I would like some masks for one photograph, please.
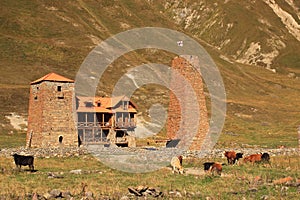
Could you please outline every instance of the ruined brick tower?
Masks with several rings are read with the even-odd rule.
[[[197,56],[186,55],[186,56],[175,57],[172,61],[171,65],[173,69],[177,70],[184,78],[184,79],[190,83],[193,89],[196,94],[198,105],[200,110],[199,127],[197,134],[192,139],[192,143],[189,149],[194,150],[200,150],[203,142],[207,133],[209,129],[207,108],[206,105],[205,97],[203,89],[203,82],[201,76],[198,71],[192,66],[199,66],[199,60]],[[182,119],[181,115],[181,111],[179,102],[174,93],[170,92],[169,110],[168,114],[167,123],[167,136],[172,139],[176,139],[176,134],[179,129],[181,119]],[[183,106],[189,107],[189,99],[181,99]],[[187,91],[183,90],[181,96],[188,98],[190,94],[187,94]],[[178,84],[175,79],[174,81],[171,76],[171,84]],[[188,124],[191,122],[187,121],[184,125],[193,126],[195,124]],[[189,130],[183,130],[183,133],[179,134],[184,134]]]
[[[78,145],[78,138],[73,117],[72,110],[74,94],[74,81],[54,73],[50,73],[35,81],[31,82],[29,103],[28,120],[28,128],[26,140],[26,146],[29,147],[49,147],[47,146],[55,147],[63,145],[66,146],[74,146]]]

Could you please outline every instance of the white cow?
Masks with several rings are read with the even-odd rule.
[[[175,171],[176,171],[181,174],[185,173],[184,172],[184,170],[182,164],[182,157],[181,155],[177,157],[174,157],[172,158],[170,163],[172,167],[172,172],[175,173]]]

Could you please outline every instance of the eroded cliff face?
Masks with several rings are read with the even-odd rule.
[[[296,15],[297,15],[298,19],[296,19],[288,12],[282,9],[275,1],[276,0],[264,0],[264,1],[274,12],[280,19],[281,21],[292,36],[294,36],[299,42],[300,40],[300,24],[295,20],[300,20],[299,16],[299,12],[297,8],[292,0],[286,0],[286,2],[288,2],[294,10]]]
[[[265,67],[275,72],[273,68],[275,60],[292,45],[300,42],[300,14],[299,3],[293,0],[278,1],[272,0],[267,0],[259,1],[255,0],[247,1],[238,1],[234,0],[214,1],[203,0],[199,1],[174,1],[166,0],[164,4],[164,12],[171,16],[175,23],[179,25],[184,29],[190,32],[196,37],[202,40],[209,45],[217,49],[221,52],[223,58],[241,63]]]

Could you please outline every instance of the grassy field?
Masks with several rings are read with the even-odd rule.
[[[88,155],[78,157],[62,158],[36,158],[35,163],[35,167],[37,171],[32,173],[26,170],[16,171],[12,158],[8,158],[0,157],[0,189],[0,198],[15,199],[19,196],[23,199],[29,194],[37,193],[42,195],[53,189],[58,189],[62,191],[69,191],[76,199],[80,199],[83,187],[83,183],[87,185],[86,190],[92,192],[97,200],[108,196],[111,199],[119,199],[123,196],[128,194],[128,187],[146,186],[156,188],[164,193],[163,199],[206,199],[210,196],[210,199],[259,199],[267,195],[269,199],[299,199],[300,194],[299,187],[292,185],[300,182],[300,160],[299,156],[280,156],[271,158],[272,166],[256,165],[224,166],[222,176],[200,175],[186,175],[172,174],[170,167],[166,167],[154,172],[138,174],[132,174],[114,170],[107,167],[93,157]],[[210,159],[185,159],[183,165],[188,172],[190,169],[202,171],[202,163]],[[293,180],[289,183],[275,184],[275,180],[290,176]],[[83,174],[71,174],[70,170],[82,169]],[[58,174],[61,178],[48,178],[49,173]],[[172,196],[171,191],[179,192],[182,197],[176,197]],[[217,159],[218,161],[225,162],[225,160]]]
[[[8,134],[0,134],[0,149],[3,148],[11,148],[21,146],[25,146],[26,137],[26,133],[22,132],[14,132],[16,133]]]
[[[16,132],[5,117],[9,113],[13,112],[26,117],[28,109],[29,83],[51,72],[54,72],[73,79],[84,59],[95,46],[112,35],[132,28],[143,27],[162,27],[180,31],[194,38],[208,51],[218,67],[224,81],[227,98],[227,112],[223,131],[218,144],[223,147],[238,146],[245,144],[272,147],[283,145],[290,147],[297,147],[297,128],[300,123],[299,101],[300,91],[299,79],[286,77],[289,72],[294,72],[295,76],[299,76],[299,43],[288,32],[278,18],[263,2],[236,2],[228,3],[204,1],[207,8],[201,15],[202,3],[192,0],[181,2],[177,5],[178,9],[187,6],[198,10],[199,19],[185,30],[184,24],[175,24],[172,8],[165,10],[164,5],[152,1],[130,0],[119,1],[112,3],[108,0],[72,1],[35,1],[27,2],[4,0],[0,2],[2,10],[0,17],[1,22],[0,33],[0,67],[1,71],[0,90],[0,148],[8,146],[6,138],[14,138],[16,142],[22,145],[23,135],[7,136],[12,131]],[[98,91],[99,95],[109,95],[118,79],[130,69],[144,63],[157,63],[168,64],[175,55],[170,53],[155,49],[144,49],[130,52],[116,60],[105,73],[99,82]],[[268,51],[270,31],[277,37],[283,37],[286,47],[274,61],[273,65],[280,72],[275,74],[261,67],[251,66],[225,60],[220,57],[226,56],[230,59],[243,45],[244,40],[248,46],[251,42],[259,42],[264,50]],[[147,109],[156,102],[168,106],[167,92],[167,89],[159,87],[148,86],[137,89],[131,100],[137,103],[140,112],[147,118]],[[230,43],[220,49],[214,48],[230,38]],[[225,24],[234,24],[230,32],[224,32]],[[268,27],[260,22],[263,15],[264,20],[269,22],[272,26]],[[216,20],[212,26],[207,25]],[[287,4],[286,9],[292,12]],[[279,5],[285,5],[282,1]]]

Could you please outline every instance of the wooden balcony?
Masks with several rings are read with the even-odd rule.
[[[77,122],[77,127],[80,128],[100,128],[107,127],[111,127],[111,125],[107,122]]]
[[[108,123],[110,122],[77,122],[77,127],[80,128],[108,128],[112,127],[125,128],[135,128],[136,126],[136,122],[132,121],[128,122],[124,122],[120,121],[113,124]]]

